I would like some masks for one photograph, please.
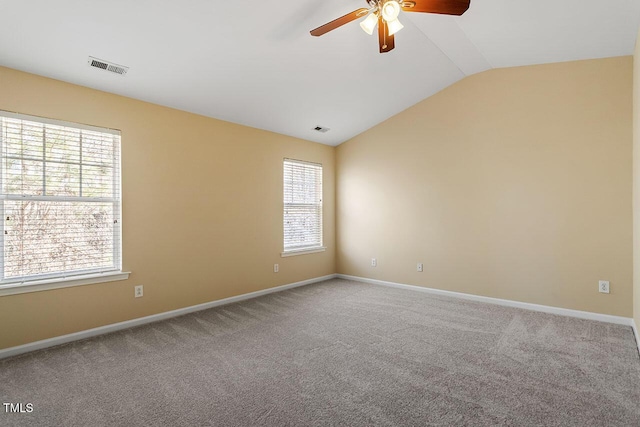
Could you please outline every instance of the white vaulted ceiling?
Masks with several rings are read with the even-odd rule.
[[[267,0],[246,2],[209,0],[26,0],[16,1],[0,0],[0,65],[236,123],[335,146],[469,75],[494,68],[626,55],[632,55],[640,18],[640,0],[472,0],[470,9],[461,17],[408,13],[399,16],[405,28],[395,36],[396,49],[379,55],[376,37],[365,34],[355,21],[316,39],[308,31],[357,8],[366,7],[365,0]],[[103,72],[87,66],[88,55],[131,67],[125,77]],[[324,134],[311,130],[317,125],[332,129]]]

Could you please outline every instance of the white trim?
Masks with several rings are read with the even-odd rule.
[[[292,256],[320,252],[326,249],[323,245],[324,230],[323,221],[324,208],[323,203],[324,194],[323,183],[324,175],[322,163],[315,163],[287,158],[283,158],[283,208],[282,212],[283,218],[283,248],[282,257]],[[315,242],[308,241],[304,248],[299,245],[288,245],[288,238],[291,231],[287,225],[287,212],[291,209],[295,210],[299,208],[311,208],[311,213],[307,212],[318,223],[310,230],[305,230],[305,233],[310,232],[309,238],[313,235]],[[298,173],[304,171],[313,171],[315,176],[315,199],[313,202],[303,201],[294,202],[296,192],[293,189],[293,183],[298,181],[294,178]],[[291,185],[287,185],[287,179],[288,175],[292,181]]]
[[[305,249],[292,250],[286,251],[281,253],[281,257],[287,257],[299,255],[300,255],[323,252],[326,250],[326,247],[322,246],[321,247],[317,247]]]
[[[112,271],[111,272],[97,273],[66,277],[53,278],[23,282],[13,283],[4,285],[0,285],[0,297],[4,296],[27,293],[42,291],[100,283],[125,280],[129,278],[130,272]]]
[[[254,298],[273,293],[314,283],[336,278],[337,274],[332,274],[324,276],[266,289],[223,299],[187,307],[139,318],[99,327],[65,335],[0,350],[0,359],[6,358],[67,343],[134,327],[167,319],[219,306]]]
[[[404,284],[341,274],[336,277],[343,279],[368,283],[385,286],[404,289],[445,296],[511,307],[559,315],[623,325],[628,326],[634,326],[634,322],[632,318],[582,311],[516,301],[489,297],[457,292]]]
[[[55,126],[70,127],[96,132],[105,133],[119,136],[121,134],[120,130],[72,122],[30,115],[14,112],[4,110],[0,110],[0,116],[13,119],[22,120],[53,125]]]
[[[42,124],[42,138],[38,138],[42,143],[41,157],[23,156],[7,156],[7,150],[3,143],[1,157],[22,160],[31,160],[42,163],[42,195],[6,194],[4,177],[0,177],[0,209],[0,213],[4,212],[4,201],[18,201],[69,202],[75,204],[98,203],[108,203],[112,205],[114,216],[113,233],[113,264],[96,268],[67,268],[63,271],[51,273],[38,273],[6,278],[4,268],[5,261],[3,250],[0,250],[0,297],[10,295],[105,282],[129,279],[129,273],[121,271],[121,241],[118,237],[121,224],[121,215],[117,215],[119,211],[120,197],[83,197],[83,188],[87,185],[83,180],[83,166],[104,166],[112,169],[114,195],[120,196],[120,131],[27,115],[0,110],[0,123],[4,129],[9,119],[18,120],[20,125],[19,134],[23,136],[22,123],[26,121]],[[79,196],[47,196],[47,166],[50,162],[78,166],[80,171]],[[61,125],[63,134],[70,132],[79,137],[78,162],[47,160],[46,147],[47,132],[52,128],[48,125]],[[101,141],[110,142],[113,147],[112,165],[83,161],[83,147],[86,131],[97,132]],[[0,228],[2,245],[6,231],[4,221]],[[5,171],[0,170],[0,176]]]
[[[5,195],[0,195],[0,200],[21,201],[39,201],[62,202],[72,202],[95,203],[116,203],[119,201],[115,198],[97,197],[71,196],[51,196],[14,194],[7,194]]]
[[[323,169],[323,164],[319,162],[314,162],[303,160],[296,159],[285,157],[284,156],[283,161],[287,161],[293,163],[294,163],[305,166],[310,165],[308,166],[316,167],[319,169]]]
[[[640,334],[638,330],[638,327],[633,319],[632,320],[631,325],[633,330],[636,342],[636,344],[638,348],[638,354],[640,358]]]

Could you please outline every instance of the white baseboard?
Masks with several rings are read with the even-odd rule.
[[[638,348],[638,354],[640,358],[640,334],[638,330],[638,324],[637,326],[634,320],[632,320],[632,327],[635,337],[636,344]]]
[[[293,283],[231,297],[161,313],[108,325],[65,335],[4,349],[0,349],[0,359],[11,357],[29,352],[59,345],[100,335],[134,327],[167,319],[219,306],[259,297],[265,295],[314,283],[336,278],[336,274],[323,276]]]
[[[494,304],[559,315],[624,325],[633,327],[636,334],[636,341],[638,336],[635,328],[634,321],[630,318],[576,310],[562,308],[528,303],[469,294],[423,287],[414,285],[404,284],[341,274],[337,274],[338,278],[386,286],[423,292],[432,294],[464,299],[474,301]]]
[[[338,278],[434,294],[469,300],[566,316],[631,326],[640,352],[640,335],[633,319],[629,318],[528,303],[423,287],[341,274],[332,274],[324,276],[227,298],[135,319],[99,327],[74,333],[0,350],[0,359],[11,357],[22,354],[100,335],[180,316],[187,314],[258,297],[269,294],[331,279]]]

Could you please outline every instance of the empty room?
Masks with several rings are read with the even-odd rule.
[[[25,0],[0,3],[0,426],[640,426],[640,2],[635,0],[301,0],[294,2]]]

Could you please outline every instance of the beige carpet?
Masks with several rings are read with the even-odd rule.
[[[341,426],[507,425],[512,426],[640,426],[640,363],[632,331],[628,327],[526,311],[341,280],[333,280],[10,359],[0,362],[0,397],[3,402],[33,403],[34,411],[29,414],[0,414],[0,426],[19,426]]]

